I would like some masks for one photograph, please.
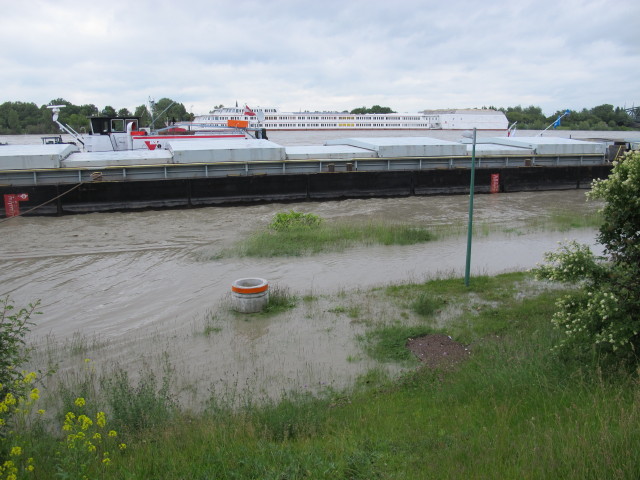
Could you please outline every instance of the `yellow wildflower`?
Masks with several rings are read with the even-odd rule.
[[[22,448],[19,446],[13,446],[10,452],[10,456],[18,456],[22,454]]]
[[[81,407],[85,405],[85,399],[81,397],[77,397],[74,402],[76,406]]]
[[[87,416],[85,415],[80,415],[78,418],[78,422],[82,425],[80,425],[82,430],[88,430],[88,429],[93,423],[91,419]]]
[[[119,446],[120,450],[125,450],[127,446],[126,445],[125,443],[120,443]]]
[[[113,430],[111,430],[110,432],[109,430],[108,436],[111,437],[115,437],[117,436],[117,432]]]
[[[36,412],[40,415],[44,415],[45,414],[45,410],[44,409],[40,409]]]
[[[40,396],[39,393],[39,389],[37,388],[35,388],[31,390],[30,396],[31,400],[38,400]]]
[[[96,422],[99,427],[103,428],[106,424],[106,414],[103,412],[98,412],[96,416]]]

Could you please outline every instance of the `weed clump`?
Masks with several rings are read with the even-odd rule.
[[[288,212],[283,212],[277,213],[269,226],[270,229],[280,232],[283,231],[287,231],[295,229],[312,229],[320,226],[322,222],[322,218],[317,215],[310,213],[295,212],[293,209]]]

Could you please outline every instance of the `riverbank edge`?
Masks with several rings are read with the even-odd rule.
[[[640,405],[634,399],[640,395],[637,379],[622,372],[606,376],[593,364],[559,358],[551,349],[559,334],[550,324],[556,299],[568,291],[532,283],[527,274],[517,273],[488,277],[474,277],[468,290],[459,279],[442,279],[419,284],[395,285],[379,289],[380,297],[409,311],[422,295],[436,300],[436,313],[463,297],[474,299],[444,328],[435,328],[432,315],[425,316],[424,332],[445,332],[471,348],[470,359],[451,370],[420,368],[417,363],[399,378],[391,379],[374,369],[362,377],[351,391],[327,391],[317,396],[298,392],[287,393],[280,401],[260,404],[248,399],[240,410],[232,410],[215,400],[200,414],[176,410],[158,385],[151,390],[133,386],[126,391],[112,392],[112,397],[139,405],[138,414],[154,422],[137,426],[131,417],[128,426],[112,412],[109,419],[121,425],[128,444],[127,452],[112,462],[109,478],[169,478],[206,476],[222,478],[459,478],[462,473],[473,478],[558,477],[567,478],[632,478],[638,466]],[[55,437],[29,438],[35,450],[55,452]],[[53,473],[56,459],[43,460],[42,471]],[[69,386],[68,399],[81,390],[82,382]],[[99,408],[87,394],[87,411]],[[402,328],[402,314],[396,320]]]

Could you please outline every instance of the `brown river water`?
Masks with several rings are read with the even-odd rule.
[[[438,276],[463,275],[466,250],[465,234],[414,246],[363,246],[339,252],[304,257],[263,259],[220,257],[220,253],[268,224],[275,213],[291,209],[315,213],[328,220],[359,221],[376,220],[424,226],[467,224],[468,196],[452,196],[395,198],[278,204],[122,213],[106,213],[56,217],[19,217],[0,224],[0,296],[9,295],[18,307],[40,299],[42,315],[36,317],[30,340],[39,347],[34,363],[58,362],[60,372],[74,372],[87,356],[104,370],[116,364],[134,373],[145,363],[157,366],[163,358],[173,366],[182,400],[195,406],[209,395],[263,394],[273,397],[286,390],[326,386],[344,387],[377,365],[365,355],[356,339],[367,327],[334,308],[348,306],[350,296],[366,297],[371,287],[407,282],[418,282]],[[472,274],[488,274],[529,268],[541,261],[544,252],[557,248],[557,242],[568,238],[594,245],[595,230],[589,229],[565,232],[529,231],[526,223],[545,218],[559,209],[578,213],[592,211],[598,206],[587,202],[581,190],[485,195],[475,196],[474,223],[488,227],[473,239]],[[313,295],[324,298],[277,317],[249,317],[229,312],[230,287],[234,279],[258,276],[298,297]],[[383,314],[375,310],[361,314],[375,318]],[[208,326],[214,330],[208,335],[202,334]]]
[[[184,404],[198,409],[211,394],[235,403],[244,395],[276,397],[289,390],[317,390],[329,386],[344,388],[374,367],[397,373],[399,366],[379,365],[367,357],[356,337],[366,331],[367,321],[385,321],[395,315],[376,304],[374,287],[452,275],[463,276],[467,241],[464,233],[442,240],[414,246],[362,246],[341,252],[294,258],[257,259],[219,256],[222,252],[268,224],[275,213],[291,209],[318,214],[327,220],[400,222],[419,226],[466,225],[469,196],[391,198],[297,203],[122,213],[105,213],[58,217],[19,217],[0,223],[0,295],[9,296],[18,307],[40,300],[41,304],[29,340],[36,348],[32,367],[45,369],[48,364],[58,364],[58,378],[74,378],[86,369],[85,358],[91,358],[100,373],[124,367],[135,379],[145,364],[157,372],[163,363],[172,365],[176,391]],[[595,210],[597,206],[585,201],[584,191],[573,190],[475,196],[474,224],[485,226],[472,242],[472,274],[488,274],[531,268],[561,241],[569,238],[593,245],[596,231],[590,229],[561,232],[532,230],[526,226],[559,210],[581,213]],[[315,295],[317,302],[299,302],[298,308],[275,317],[245,316],[229,312],[231,282],[241,277],[265,277],[272,288],[281,288],[300,298]],[[315,132],[272,132],[269,139],[284,145],[322,144],[326,139],[359,136],[426,136],[455,141],[461,139],[461,131]],[[544,135],[585,138],[624,136],[624,132],[586,132],[550,131]],[[2,143],[41,143],[38,135],[0,137]],[[357,298],[360,311],[358,322],[343,313]],[[479,137],[498,135],[494,132],[478,132]],[[519,136],[534,135],[539,132],[518,132]]]

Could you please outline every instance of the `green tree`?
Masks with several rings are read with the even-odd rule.
[[[156,120],[156,127],[163,125],[167,125],[173,121],[178,121],[189,120],[190,117],[182,103],[178,103],[168,98],[163,98],[154,104],[154,117]]]
[[[363,107],[356,108],[350,111],[351,114],[361,115],[364,114],[369,113],[367,107],[363,106]]]
[[[37,133],[38,130],[42,132],[46,122],[44,122],[39,108],[34,103],[26,102],[5,102],[0,107],[0,133],[8,134],[31,133]]]
[[[75,113],[68,116],[67,119],[68,125],[76,131],[78,132],[85,131],[89,131],[89,119],[84,115]]]
[[[609,121],[614,119],[615,115],[615,111],[613,105],[607,104],[602,105],[598,106],[591,109],[591,113],[595,116],[601,121],[608,123]]]
[[[373,105],[370,110],[371,110],[371,113],[378,114],[385,114],[396,113],[389,107],[383,107],[379,105]]]
[[[95,105],[91,104],[86,104],[78,107],[77,112],[77,113],[86,117],[88,117],[95,116],[99,114],[99,110]]]
[[[104,116],[111,117],[116,117],[117,115],[116,110],[111,106],[108,105],[104,107],[101,113]]]
[[[7,117],[7,126],[10,131],[17,133],[22,133],[20,123],[20,119],[17,112],[13,109],[9,109]]]
[[[148,109],[146,105],[141,105],[136,108],[133,115],[140,118],[140,127],[149,127],[151,122],[151,117],[149,113]]]
[[[354,109],[349,112],[352,114],[383,114],[396,113],[389,107],[383,107],[379,105],[374,105],[370,108],[365,107],[365,106]]]
[[[135,109],[134,116],[141,117],[141,126],[156,128],[161,128],[167,125],[173,121],[188,121],[193,120],[193,115],[187,112],[183,104],[174,101],[168,98],[163,98],[155,102],[150,103],[151,113],[146,105],[140,105]],[[151,124],[153,120],[153,126]]]
[[[122,117],[127,117],[132,116],[131,112],[126,108],[122,108],[118,110],[117,115],[117,116]]]
[[[604,222],[599,229],[598,240],[605,248],[605,256],[594,256],[589,247],[575,242],[564,245],[556,252],[545,254],[547,264],[535,269],[537,278],[576,283],[579,287],[577,292],[560,300],[553,321],[562,333],[563,338],[558,347],[562,350],[580,354],[588,354],[594,351],[600,357],[606,359],[617,358],[634,365],[638,363],[640,348],[640,151],[628,152],[614,167],[608,178],[594,182],[589,198],[604,200],[602,211]]]

